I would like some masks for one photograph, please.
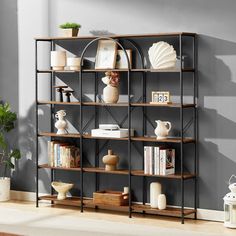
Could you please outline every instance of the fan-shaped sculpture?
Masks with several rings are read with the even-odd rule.
[[[148,52],[149,56],[149,59],[153,69],[164,69],[175,68],[176,66],[176,56],[177,58],[176,52],[173,47],[173,46],[164,41],[160,41],[160,42],[155,43],[150,47]]]

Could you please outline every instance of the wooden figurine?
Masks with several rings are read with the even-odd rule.
[[[68,88],[68,86],[54,86],[54,88],[58,89],[55,91],[59,92],[60,96],[60,102],[63,102],[63,94],[64,88]]]
[[[65,90],[62,92],[66,94],[65,95],[67,98],[67,102],[70,102],[70,97],[74,91],[72,90]]]

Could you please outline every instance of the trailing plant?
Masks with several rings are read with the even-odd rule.
[[[4,103],[6,104],[0,104],[0,155],[0,167],[3,168],[3,177],[6,177],[7,171],[7,169],[14,169],[14,168],[13,160],[18,160],[22,157],[21,156],[19,149],[10,149],[6,139],[6,134],[15,128],[15,121],[17,120],[17,116],[15,112],[12,112],[9,103]]]
[[[81,25],[76,23],[73,23],[67,22],[65,23],[60,25],[59,27],[63,29],[68,29],[72,28],[73,29],[77,29],[81,28]]]

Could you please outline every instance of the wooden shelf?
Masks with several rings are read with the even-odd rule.
[[[49,104],[60,105],[80,105],[80,102],[66,102],[52,101],[38,101],[38,105],[45,105]]]
[[[112,103],[96,102],[83,102],[82,105],[87,106],[110,106],[123,107],[127,107],[128,105],[128,103]]]
[[[145,211],[145,213],[152,214],[167,216],[181,217],[181,208],[179,207],[168,207],[164,210],[154,209],[149,206],[151,205],[134,204],[133,203],[131,207],[133,212],[142,213]],[[94,204],[92,198],[84,198],[83,200],[83,204],[85,208],[93,208],[97,207],[99,209],[112,210],[128,212],[128,206],[118,206],[102,204]],[[81,206],[81,202],[79,197],[68,197],[64,200],[58,200],[56,195],[47,195],[45,196],[41,196],[40,195],[39,200],[46,200],[55,202],[57,204],[75,206]],[[194,209],[190,209],[186,208],[184,210],[184,215],[190,215],[196,212]]]
[[[81,168],[79,167],[72,168],[58,167],[52,167],[47,164],[42,164],[37,166],[40,168],[45,168],[59,170],[74,171],[81,171]]]
[[[147,69],[135,68],[137,69],[132,69],[129,71],[134,72],[144,72],[161,73],[178,73],[182,71],[183,72],[193,72],[195,71],[194,68],[185,68],[181,70],[182,69],[155,69],[145,68]],[[126,72],[129,70],[125,69],[82,69],[83,73],[101,72],[111,71],[122,72]],[[81,72],[78,70],[64,70],[58,71],[60,70],[53,70],[50,69],[46,70],[37,70],[37,73],[76,73]]]
[[[57,137],[72,138],[80,138],[80,134],[75,133],[73,134],[59,134],[47,132],[40,132],[39,134],[38,132],[38,136],[44,136],[53,137]]]
[[[135,212],[141,212],[145,211],[145,213],[151,214],[155,214],[159,215],[168,216],[181,217],[181,208],[179,207],[173,208],[175,207],[168,207],[164,210],[155,209],[150,207],[150,205],[133,204],[132,206],[132,210]],[[197,211],[193,209],[189,209],[185,208],[184,211],[184,216],[189,215],[190,215],[196,212]]]
[[[82,169],[86,172],[95,173],[113,174],[126,175],[130,174],[129,173],[128,170],[118,170],[120,169],[112,171],[107,171],[103,168],[90,167],[86,167]]]
[[[108,140],[106,139],[113,140],[121,140],[126,141],[129,139],[127,138],[121,138],[107,137],[97,137],[89,135],[83,135],[83,138],[86,139],[97,139]]]
[[[131,106],[144,107],[161,107],[176,108],[180,108],[181,106],[181,104],[179,103],[164,104],[160,104],[146,103],[131,103]],[[193,104],[183,104],[182,108],[183,107],[184,108],[195,107],[195,105]]]
[[[156,177],[160,178],[173,179],[181,179],[181,174],[177,173],[178,174],[162,175],[156,175],[144,174],[144,171],[142,170],[134,170],[130,172],[132,173],[131,174],[135,176],[141,176]],[[196,175],[195,174],[185,173],[183,175],[183,179],[191,179],[196,177]]]
[[[114,39],[121,38],[140,38],[163,37],[174,37],[182,35],[183,36],[189,36],[193,37],[196,36],[196,33],[186,32],[169,32],[167,33],[163,33],[145,34],[135,34],[117,35],[105,35],[101,36],[87,35],[81,35],[77,37],[35,37],[34,39],[38,41],[42,41],[61,40],[84,40],[95,39],[99,37],[109,37]]]
[[[157,140],[156,137],[145,137],[141,136],[139,137],[131,137],[132,142],[133,141],[150,142],[167,143],[181,143],[181,138],[177,137],[163,139]],[[183,141],[183,143],[191,143],[195,142],[195,140],[191,138],[184,138]]]

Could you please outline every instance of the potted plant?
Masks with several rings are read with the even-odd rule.
[[[6,137],[7,133],[8,133],[15,128],[15,121],[17,120],[17,116],[15,112],[12,112],[8,103],[4,103],[6,104],[0,104],[0,202],[3,201],[8,201],[10,198],[10,179],[11,178],[7,177],[10,169],[14,169],[14,165],[15,161],[20,159],[21,157],[20,151],[17,149],[11,149],[8,144],[7,141]]]
[[[68,23],[61,24],[60,27],[62,30],[64,38],[65,37],[76,37],[78,35],[79,29],[80,27],[81,29],[81,25],[80,24],[67,22]]]

